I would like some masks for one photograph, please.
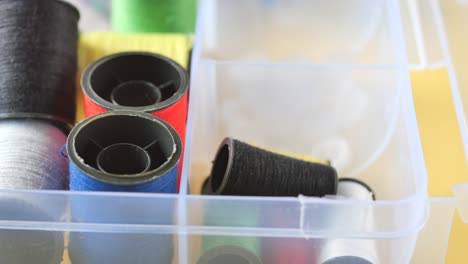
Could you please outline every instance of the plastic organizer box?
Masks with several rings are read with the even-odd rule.
[[[253,238],[259,242],[258,257],[267,264],[269,255],[289,255],[289,244],[317,253],[316,262],[328,244],[353,245],[353,252],[379,264],[426,263],[429,255],[435,260],[443,260],[454,206],[452,199],[427,199],[427,177],[413,104],[408,70],[410,65],[406,51],[418,42],[408,38],[405,21],[417,27],[406,2],[363,0],[200,0],[195,46],[193,51],[191,93],[184,168],[180,193],[176,195],[120,193],[95,193],[0,190],[0,200],[13,198],[42,209],[40,214],[30,210],[10,210],[7,203],[0,203],[0,234],[19,235],[31,240],[39,233],[68,237],[102,235],[123,241],[115,251],[125,250],[126,244],[141,238],[158,240],[172,236],[174,263],[196,263],[202,253],[201,247],[205,239],[218,237],[226,239]],[[283,151],[333,160],[340,176],[360,179],[372,187],[378,200],[373,202],[348,201],[332,197],[321,198],[303,197],[263,197],[205,196],[190,194],[198,191],[202,180],[208,175],[217,146],[226,135]],[[69,204],[85,206],[90,217],[78,219]],[[138,250],[126,252],[127,257],[135,259],[148,257],[155,252]],[[425,245],[442,244],[441,252],[428,253]],[[238,212],[249,212],[256,215],[252,221]],[[442,226],[437,233],[430,227]]]

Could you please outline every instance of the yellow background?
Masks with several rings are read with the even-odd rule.
[[[452,97],[447,70],[436,70],[434,71],[412,72],[411,78],[416,111],[420,132],[429,179],[429,194],[432,196],[452,196],[451,188],[455,184],[468,181],[468,171],[461,137]],[[464,224],[456,211],[455,213],[446,261],[447,264],[459,264],[468,263],[468,224]],[[440,250],[435,247],[433,250]]]

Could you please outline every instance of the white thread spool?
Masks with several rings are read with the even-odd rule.
[[[318,263],[321,264],[377,264],[378,262],[377,253],[373,239],[330,239],[326,241],[321,250]],[[364,183],[354,179],[347,179],[343,178],[339,180],[337,192],[337,196],[344,197],[345,199],[365,201],[371,201],[375,199],[374,195],[371,189]],[[357,224],[364,223],[367,225],[372,225],[372,213],[368,210],[351,210],[346,215],[347,222],[352,222]],[[342,218],[341,214],[339,215],[333,215],[334,218]]]

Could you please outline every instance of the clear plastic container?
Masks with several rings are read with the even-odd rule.
[[[453,201],[442,201],[440,206],[430,204],[427,195],[427,179],[410,87],[406,49],[413,42],[405,40],[400,10],[406,11],[397,1],[351,0],[346,1],[318,0],[200,0],[199,18],[192,63],[191,99],[182,185],[178,195],[0,190],[0,237],[20,237],[23,244],[38,234],[49,236],[55,241],[66,240],[64,264],[69,258],[96,257],[103,253],[116,259],[152,259],[157,263],[168,256],[158,257],[157,245],[163,240],[165,252],[173,250],[174,263],[196,263],[202,254],[203,240],[216,237],[235,240],[245,238],[255,239],[258,244],[258,257],[266,264],[271,254],[288,255],[292,244],[312,253],[312,264],[327,257],[322,253],[331,246],[345,248],[352,244],[356,252],[378,264],[427,263],[416,254],[435,241],[446,245],[448,230],[436,234],[427,228],[440,224],[449,224],[453,211]],[[194,195],[199,189],[201,180],[207,176],[218,144],[224,136],[231,136],[283,151],[333,160],[341,177],[355,177],[368,183],[376,193],[377,202],[346,201],[329,197],[323,199],[307,197],[218,197]],[[28,206],[21,210],[8,210],[11,199]],[[255,221],[247,221],[241,211],[255,213]],[[76,241],[94,241],[88,249]],[[143,246],[131,251],[138,241],[149,241]]]
[[[200,256],[199,241],[214,236],[254,236],[269,244],[290,238],[306,238],[319,248],[331,240],[343,240],[347,243],[365,245],[372,241],[373,252],[370,257],[374,263],[409,263],[417,236],[426,219],[427,181],[415,117],[408,74],[408,64],[398,2],[392,1],[324,1],[248,1],[206,0],[201,2],[196,43],[194,51],[191,103],[193,126],[192,149],[190,155],[190,179],[192,190],[198,191],[200,181],[210,173],[211,163],[218,145],[224,137],[229,136],[282,151],[337,161],[337,169],[341,177],[354,177],[364,181],[372,187],[379,199],[375,202],[358,202],[328,199],[306,198],[270,198],[189,196],[187,200],[187,226],[197,234],[188,233],[189,262],[194,263]],[[276,217],[263,218],[247,225],[236,212],[247,207],[252,212],[261,208],[261,215],[288,215],[288,221],[272,221]],[[347,221],[355,215],[365,216],[363,221]],[[269,255],[277,249],[271,248],[264,249],[263,255]],[[333,215],[333,224],[320,220]],[[208,210],[211,217],[204,217],[202,208]],[[231,219],[228,226],[222,221]]]

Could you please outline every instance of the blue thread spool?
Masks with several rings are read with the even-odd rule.
[[[145,113],[130,111],[117,111],[100,114],[87,119],[76,126],[71,132],[67,142],[67,149],[70,160],[70,191],[114,191],[137,192],[175,193],[178,163],[182,152],[181,140],[174,129],[161,119]],[[167,234],[137,234],[78,232],[70,234],[70,243],[69,250],[71,259],[74,264],[85,263],[157,263],[168,264],[172,262],[173,250],[172,236]],[[77,197],[72,200],[72,215],[77,221],[93,223],[107,222],[111,219],[117,219],[135,223],[146,223],[145,218],[152,224],[165,224],[172,223],[174,205],[164,204],[168,208],[158,208],[159,213],[155,221],[155,213],[149,210],[146,214],[138,212],[138,219],[134,219],[132,208],[123,208],[110,206],[103,208],[90,206],[86,197]]]
[[[70,191],[116,191],[139,192],[172,193],[176,192],[177,165],[181,156],[181,141],[174,129],[162,120],[148,114],[130,111],[115,111],[101,114],[87,119],[76,126],[70,134],[67,144],[67,149],[70,160]]]

